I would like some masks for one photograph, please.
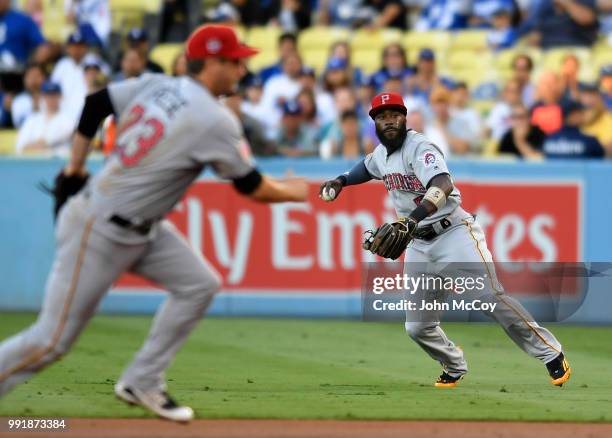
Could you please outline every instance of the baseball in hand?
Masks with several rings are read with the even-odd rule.
[[[328,192],[328,196],[330,200],[331,200],[335,199],[336,195],[336,192],[334,188],[329,188]]]

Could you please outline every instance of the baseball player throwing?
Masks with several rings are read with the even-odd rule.
[[[325,201],[332,201],[338,197],[344,187],[363,183],[375,179],[383,181],[400,219],[393,223],[381,225],[377,230],[365,233],[364,248],[382,257],[397,259],[405,251],[404,275],[419,275],[416,266],[423,266],[427,263],[443,264],[453,262],[477,263],[488,273],[487,296],[497,303],[491,315],[522,350],[545,363],[554,385],[561,386],[569,379],[571,370],[563,354],[561,345],[550,331],[538,325],[524,308],[514,299],[504,294],[497,280],[483,231],[474,217],[462,208],[460,192],[454,185],[441,150],[422,134],[406,128],[406,108],[400,95],[392,93],[382,93],[374,97],[369,114],[375,121],[377,135],[381,144],[348,172],[322,184],[319,196]],[[438,387],[455,387],[468,370],[463,351],[450,341],[440,326],[439,312],[426,310],[407,310],[405,328],[410,337],[435,360],[442,364],[443,372],[434,384]],[[426,299],[431,299],[431,295],[423,294]]]
[[[258,52],[240,43],[231,27],[205,26],[196,30],[187,41],[188,76],[173,78],[162,75],[148,75],[118,83],[87,97],[73,144],[70,162],[55,180],[56,209],[59,213],[56,230],[57,252],[46,286],[46,295],[38,320],[31,327],[0,344],[0,396],[66,354],[93,315],[100,300],[116,279],[125,271],[134,272],[162,286],[171,293],[158,311],[147,339],[115,386],[116,396],[129,403],[141,405],[163,418],[188,422],[195,415],[190,407],[178,405],[166,392],[164,372],[211,302],[221,283],[220,277],[202,256],[195,252],[164,217],[170,211],[205,167],[209,166],[222,178],[230,179],[239,192],[261,202],[304,201],[307,195],[307,183],[299,178],[280,181],[261,175],[240,153],[241,129],[238,121],[216,98],[231,93],[244,72],[243,60]],[[98,174],[86,183],[85,163],[91,139],[102,120],[113,112],[119,120],[116,151]]]

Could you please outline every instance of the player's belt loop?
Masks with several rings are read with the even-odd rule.
[[[150,232],[153,225],[153,221],[146,221],[140,224],[136,224],[127,219],[117,215],[114,215],[110,217],[109,221],[123,228],[134,231],[142,235],[146,235]]]

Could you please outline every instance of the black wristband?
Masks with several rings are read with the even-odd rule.
[[[345,185],[346,187],[347,181],[347,177],[345,175],[341,175],[337,177],[336,180],[339,180],[344,188]]]
[[[430,215],[430,213],[426,207],[421,203],[410,213],[409,217],[415,220],[417,223],[424,219]]]

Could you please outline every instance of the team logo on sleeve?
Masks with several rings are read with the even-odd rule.
[[[429,151],[424,153],[422,157],[418,158],[419,161],[423,162],[423,163],[425,167],[429,167],[435,164],[437,160],[436,155],[432,152]]]

